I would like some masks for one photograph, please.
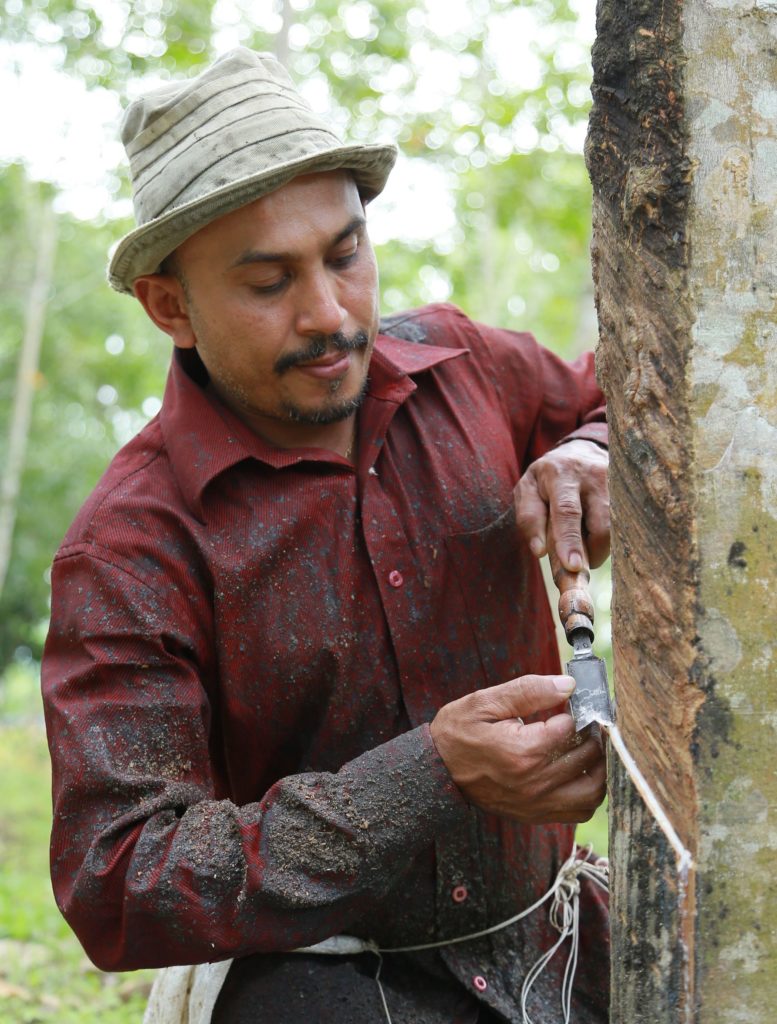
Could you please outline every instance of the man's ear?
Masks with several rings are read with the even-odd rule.
[[[137,278],[133,283],[133,290],[149,317],[159,328],[170,336],[175,346],[182,348],[193,348],[197,343],[188,313],[188,305],[182,283],[177,276],[170,274],[152,274]]]

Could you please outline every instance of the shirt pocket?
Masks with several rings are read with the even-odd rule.
[[[512,501],[497,518],[475,531],[451,534],[445,538],[446,549],[461,595],[463,607],[472,635],[473,649],[477,652],[484,686],[490,686],[527,673],[554,673],[560,671],[554,624],[548,603],[539,563],[531,553],[517,527],[514,507]]]

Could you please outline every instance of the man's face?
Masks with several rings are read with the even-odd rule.
[[[343,171],[303,176],[253,203],[213,222],[182,244],[175,253],[191,329],[190,336],[173,337],[177,345],[195,346],[221,399],[252,428],[281,443],[309,443],[311,429],[340,421],[352,414],[361,400],[378,323],[377,267],[365,225],[363,205],[351,176]]]

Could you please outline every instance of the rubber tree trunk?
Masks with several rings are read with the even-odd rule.
[[[599,371],[608,398],[612,428],[613,618],[615,680],[619,722],[628,745],[695,861],[687,894],[680,883],[675,856],[620,766],[611,759],[611,825],[613,953],[613,1024],[688,1022],[774,1022],[777,985],[777,777],[774,752],[777,739],[776,633],[773,597],[777,566],[777,2],[770,0],[600,0],[594,59],[594,103],[586,154],[594,189],[594,268],[600,324]]]

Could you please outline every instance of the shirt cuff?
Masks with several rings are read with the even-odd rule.
[[[586,424],[563,438],[557,443],[556,447],[574,440],[587,440],[592,442],[605,449],[608,449],[608,425],[605,423],[594,423]]]
[[[364,768],[381,792],[379,800],[368,799],[363,807],[366,819],[377,816],[376,825],[391,832],[397,826],[404,834],[408,846],[418,849],[439,837],[440,832],[468,819],[469,806],[453,780],[437,750],[428,724],[423,724],[367,752],[344,767],[339,774],[346,774],[354,781],[363,777]],[[353,800],[361,787],[353,786],[350,795]]]

